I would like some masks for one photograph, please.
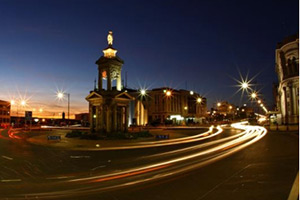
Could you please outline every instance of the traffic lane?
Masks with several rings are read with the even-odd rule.
[[[138,171],[128,172],[123,172],[117,176],[113,176],[111,175],[108,177],[92,180],[92,182],[99,183],[97,182],[103,183],[104,180],[104,186],[103,184],[99,185],[92,185],[88,187],[85,187],[87,183],[81,182],[82,184],[73,189],[72,188],[68,188],[66,187],[67,185],[57,186],[56,184],[55,190],[51,190],[49,194],[44,188],[43,194],[39,194],[39,198],[41,198],[45,195],[48,197],[53,195],[58,198],[63,197],[60,195],[67,195],[65,194],[71,191],[70,195],[76,194],[76,192],[80,191],[80,194],[89,192],[87,193],[89,194],[93,192],[97,192],[113,188],[119,187],[125,184],[125,185],[132,184],[136,184],[140,182],[143,182],[143,179],[150,179],[148,178],[153,176],[147,172],[154,172],[154,168],[158,168],[156,167],[153,167],[142,170],[140,168]],[[129,180],[119,179],[122,178],[130,176],[129,177],[133,176],[135,176],[134,179],[138,178],[132,182],[126,182]],[[171,174],[174,173],[174,166],[172,169],[168,169],[167,174],[169,176],[171,171]],[[191,162],[186,162],[188,163],[183,163],[190,168]],[[195,160],[192,162],[196,161],[196,164],[200,164],[198,163],[202,160]],[[117,182],[115,183],[111,183],[111,180],[115,180],[116,178]],[[165,174],[159,174],[155,174],[154,179],[158,175],[160,176]],[[141,175],[141,176],[145,175],[144,177],[140,177],[140,180],[139,179],[136,175]],[[110,186],[106,187],[105,188],[105,184],[110,184]],[[36,194],[32,194],[32,190],[30,195],[31,197],[35,195]],[[179,168],[184,165],[180,165],[176,167]],[[117,183],[121,181],[126,181],[123,183]],[[61,191],[64,187],[66,191]],[[51,189],[52,188],[50,183],[49,185]],[[35,185],[34,189],[38,188]],[[91,179],[95,179],[93,176]],[[32,187],[34,185],[31,185],[31,189]],[[73,185],[68,185],[69,186],[73,187],[71,186]],[[160,166],[158,167],[162,167],[164,166]],[[143,174],[146,173],[148,174]],[[110,181],[109,183],[107,182]]]
[[[100,198],[103,200],[114,199],[127,200],[131,199],[158,200],[166,199],[183,200],[187,199],[196,200],[213,200],[226,199],[241,200],[239,199],[250,200],[254,199],[263,200],[267,199],[278,200],[287,199],[290,190],[299,168],[299,153],[298,148],[299,144],[299,140],[290,134],[278,133],[269,133],[261,140],[247,148],[229,157],[193,171],[161,180],[149,183],[137,185],[133,187],[128,187],[112,192],[106,192],[99,194],[76,198],[78,199],[95,199]]]
[[[0,140],[1,144],[1,151],[4,155],[14,159],[12,160],[0,159],[1,164],[0,169],[0,176],[7,179],[12,178],[20,178],[20,174],[24,171],[22,178],[26,178],[34,176],[52,176],[70,174],[77,172],[87,172],[92,173],[97,170],[105,171],[106,170],[119,170],[121,166],[127,163],[129,167],[133,165],[134,161],[144,156],[151,155],[158,153],[186,147],[191,144],[185,144],[177,146],[172,146],[134,150],[108,151],[103,152],[101,151],[97,152],[91,151],[68,151],[64,149],[58,149],[33,145],[27,143],[21,140],[15,140],[6,142],[6,143]],[[237,131],[227,130],[226,133],[217,136],[216,139],[224,137],[231,134],[235,134]],[[197,142],[197,144],[207,142],[205,141]],[[207,141],[213,140],[215,138],[212,138]],[[14,174],[10,177],[11,173]]]

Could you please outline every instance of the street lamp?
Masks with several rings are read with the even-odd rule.
[[[221,105],[220,101],[218,104],[217,102],[217,106],[220,107]]]
[[[195,93],[192,91],[190,91],[190,95],[193,95]]]
[[[243,89],[247,89],[249,86],[250,85],[246,82],[243,82],[241,85]]]
[[[166,90],[166,94],[168,97],[172,95],[172,93],[169,89],[167,92]]]
[[[202,100],[199,96],[197,99],[198,104],[199,103],[203,102],[202,101]]]
[[[141,90],[140,91],[141,96],[144,96],[146,94],[146,90],[143,89]]]
[[[258,104],[261,104],[261,100],[258,100]]]
[[[67,126],[69,126],[70,114],[70,93],[66,93],[66,94],[68,97],[68,122]],[[64,97],[64,93],[62,92],[57,92],[56,96],[57,96],[58,99],[62,100]]]
[[[26,106],[26,101],[25,100],[21,100],[21,104],[23,107]]]
[[[142,107],[143,97],[147,96],[146,95],[146,90],[145,89],[141,89],[140,92],[140,96],[139,111],[139,124],[137,125],[142,125],[143,116],[142,115]]]
[[[254,92],[251,94],[251,98],[255,99],[257,96],[258,95]]]

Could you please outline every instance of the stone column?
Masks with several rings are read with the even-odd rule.
[[[94,127],[93,120],[93,112],[91,103],[89,103],[89,116],[90,126],[90,130],[93,131],[93,125]]]
[[[107,90],[112,90],[112,86],[111,73],[110,69],[108,69],[107,72]]]
[[[111,120],[110,107],[108,106],[106,106],[106,114],[105,112],[106,118],[106,125],[105,129],[107,133],[110,133],[111,131]]]
[[[294,111],[294,102],[295,104],[294,99],[293,88],[292,84],[289,84],[290,99],[291,116],[293,116],[295,114]]]
[[[128,126],[129,114],[129,106],[126,106],[125,109],[125,132],[129,131],[128,130]]]
[[[96,110],[95,113],[96,117],[95,122],[95,130],[98,132],[100,129],[99,118],[99,114],[98,116],[99,112],[99,106],[96,106]]]
[[[117,116],[117,106],[116,104],[113,108],[113,124],[112,128],[113,126],[113,131],[117,131],[117,123],[118,125]]]
[[[99,70],[98,83],[98,90],[104,89],[103,88],[103,84],[102,86],[103,81],[102,72],[103,71]]]
[[[99,130],[102,131],[103,127],[103,105],[100,105],[98,111],[98,116]]]
[[[284,94],[284,98],[285,112],[285,124],[288,124],[288,113],[287,98],[286,87],[283,87]]]
[[[119,73],[118,77],[116,81],[116,87],[118,91],[121,91],[122,87],[121,78],[121,71],[119,71]]]

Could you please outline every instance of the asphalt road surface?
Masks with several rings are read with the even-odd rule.
[[[243,130],[223,128],[224,130],[213,129],[212,133],[192,138],[187,142],[183,140],[172,141],[173,145],[162,145],[145,148],[104,151],[75,151],[32,145],[21,139],[15,139],[7,138],[7,130],[2,130],[0,137],[0,198],[5,199],[105,199],[144,199],[148,200],[173,199],[209,200],[216,199],[287,199],[298,170],[299,157],[298,153],[299,139],[295,134],[285,133],[271,133],[266,134],[264,130],[256,127]],[[168,141],[158,141],[153,145],[168,143]]]

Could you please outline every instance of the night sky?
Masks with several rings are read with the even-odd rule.
[[[56,90],[63,90],[71,94],[71,105],[72,113],[87,112],[87,103],[85,98],[94,87],[94,81],[97,76],[97,67],[95,62],[102,54],[102,50],[107,47],[107,32],[112,29],[114,37],[114,48],[118,49],[118,54],[125,62],[122,73],[124,80],[126,70],[128,74],[128,86],[133,88],[146,87],[153,88],[167,86],[179,89],[187,89],[196,91],[208,98],[208,109],[217,101],[225,100],[240,105],[246,102],[246,97],[241,101],[241,93],[235,94],[238,89],[233,78],[240,79],[239,70],[244,77],[248,74],[250,79],[256,75],[254,81],[258,90],[271,108],[273,102],[272,89],[272,83],[277,81],[275,70],[275,45],[285,37],[297,33],[299,29],[299,6],[297,0],[265,1],[157,1],[88,1],[62,0],[56,1],[0,0],[0,99],[7,100],[14,98],[29,98],[27,109],[44,108],[43,116],[57,115],[66,109],[67,101],[58,101],[55,97]]]

